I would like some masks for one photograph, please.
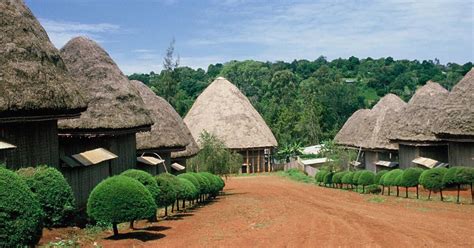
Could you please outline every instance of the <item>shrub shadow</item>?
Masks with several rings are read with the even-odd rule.
[[[106,238],[108,240],[115,240],[134,239],[139,240],[143,242],[151,241],[160,239],[166,237],[166,235],[160,233],[156,233],[141,231],[135,231],[137,232],[132,232],[120,234],[116,237],[112,235]]]
[[[149,227],[137,229],[137,230],[150,231],[158,232],[167,230],[171,229],[171,227],[165,226],[149,226]]]

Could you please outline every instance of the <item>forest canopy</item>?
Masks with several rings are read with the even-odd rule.
[[[394,93],[407,102],[418,87],[423,86],[429,79],[437,82],[449,90],[473,67],[472,62],[461,65],[455,63],[441,64],[437,61],[395,60],[391,57],[376,59],[351,57],[347,59],[340,58],[329,61],[322,56],[313,61],[305,60],[295,60],[290,63],[281,61],[273,62],[262,62],[250,60],[242,61],[232,61],[222,64],[210,64],[206,70],[187,67],[180,67],[177,63],[173,66],[167,66],[159,73],[131,74],[129,78],[141,81],[150,86],[156,94],[166,98],[183,118],[199,94],[218,76],[223,76],[236,85],[248,98],[272,130],[281,146],[299,141],[304,145],[310,145],[332,139],[348,118],[358,109],[371,107],[387,93]]]

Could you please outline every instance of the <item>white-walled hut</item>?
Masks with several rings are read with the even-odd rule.
[[[196,100],[184,119],[186,124],[190,130],[192,135],[199,145],[200,136],[205,130],[223,141],[226,147],[241,154],[244,159],[244,164],[242,167],[242,173],[250,173],[272,171],[271,157],[271,153],[278,144],[273,134],[261,116],[255,109],[250,102],[236,86],[223,77],[218,77],[204,90]]]
[[[57,120],[78,117],[86,108],[86,103],[77,88],[73,79],[67,71],[64,63],[57,50],[50,41],[45,31],[28,7],[20,0],[1,0],[0,5],[0,163],[4,163],[9,169],[41,165],[47,165],[58,168],[58,153]]]
[[[390,140],[399,144],[399,158],[400,168],[404,169],[415,166],[419,166],[426,168],[445,165],[448,161],[448,143],[435,136],[432,127],[441,114],[444,102],[450,92],[437,83],[430,81],[418,89],[412,97],[405,108],[396,114],[390,130]]]
[[[335,143],[344,146],[357,149],[358,153],[358,160],[353,164],[358,167],[367,169],[375,172],[382,169],[390,169],[398,166],[398,144],[390,142],[389,137],[391,123],[396,113],[405,107],[406,103],[397,96],[393,94],[387,94],[370,110],[358,110],[351,116],[338,133],[335,138]]]
[[[110,176],[119,174],[128,169],[136,167],[136,144],[135,133],[149,131],[153,121],[139,93],[107,53],[96,42],[84,37],[77,37],[69,41],[61,50],[61,54],[71,75],[76,79],[78,85],[89,102],[88,110],[81,114],[80,118],[72,120],[63,120],[59,122],[59,135],[61,167],[76,196],[77,203],[81,206],[85,205],[90,191],[102,180]]]
[[[448,149],[449,166],[465,166],[474,167],[474,68],[472,68],[463,78],[459,83],[455,85],[442,106],[441,114],[438,118],[436,123],[433,128],[437,138],[444,140],[448,142]]]
[[[131,82],[138,91],[145,103],[146,108],[150,111],[154,123],[150,131],[137,134],[136,138],[137,142],[137,158],[138,166],[154,175],[165,172],[174,173],[182,172],[185,168],[179,168],[179,171],[171,166],[171,152],[183,151],[190,142],[187,134],[189,131],[180,116],[170,104],[166,100],[161,97],[156,95],[150,88],[141,82],[133,79]]]

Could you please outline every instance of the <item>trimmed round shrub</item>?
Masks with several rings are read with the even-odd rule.
[[[30,167],[21,169],[17,171],[18,175],[23,179],[34,194],[38,200],[45,215],[43,220],[45,227],[66,226],[74,215],[75,209],[75,200],[73,192],[70,186],[60,171],[54,168],[46,166],[41,166],[36,168]]]
[[[213,196],[217,196],[220,190],[220,180],[214,175],[208,172],[200,172],[200,174],[206,178],[210,183],[211,189],[210,194]]]
[[[134,169],[130,169],[125,171],[120,175],[130,177],[135,179],[141,183],[148,189],[151,194],[157,205],[159,204],[159,198],[158,198],[161,192],[158,186],[157,182],[152,175],[147,172],[140,170]]]
[[[379,186],[380,185],[374,184],[370,184],[372,185],[367,185],[365,188],[365,192],[371,194],[377,194],[381,192],[381,190]]]
[[[89,197],[87,204],[87,212],[90,217],[97,221],[107,223],[112,223],[114,228],[114,234],[118,235],[117,225],[119,223],[148,218],[155,215],[157,207],[150,191],[146,189],[144,185],[137,180],[126,176],[119,175],[105,179],[94,188]]]
[[[177,197],[178,185],[170,176],[165,173],[164,173],[155,177],[159,189],[160,189],[161,193],[158,198],[158,204],[157,202],[158,207],[166,207],[172,204],[176,201]]]
[[[338,184],[341,185],[342,183],[342,177],[347,173],[349,172],[347,171],[340,171],[342,172],[338,172],[334,174],[332,180],[334,184]]]
[[[358,181],[359,177],[363,171],[366,171],[364,170],[360,170],[355,172],[354,173],[352,180],[352,184],[354,184],[356,186],[360,185],[358,183]]]
[[[385,174],[389,172],[390,171],[384,170],[380,170],[382,171],[377,172],[374,178],[374,184],[383,185],[382,178]]]
[[[420,175],[422,174],[424,170],[420,168],[418,168],[412,167],[412,168],[405,169],[402,174],[398,185],[404,187],[413,187],[418,186],[419,182]]]
[[[320,170],[320,172],[319,170],[315,176],[315,178],[316,182],[321,183],[325,182],[324,181],[324,178],[327,173],[330,173],[326,170]]]
[[[420,183],[424,188],[429,190],[429,195],[428,199],[430,199],[431,195],[431,191],[435,191],[440,190],[441,200],[443,200],[442,191],[444,187],[443,178],[446,173],[449,170],[445,168],[434,168],[432,169],[426,170],[421,174],[420,179],[419,178]]]
[[[201,194],[201,186],[199,182],[195,176],[191,173],[187,172],[188,173],[184,173],[177,176],[179,178],[183,178],[189,180],[195,187],[198,192],[198,196],[196,198]]]
[[[397,186],[397,180],[398,176],[399,176],[404,172],[400,169],[396,169],[389,171],[384,177],[384,178],[383,182],[385,186]]]
[[[0,247],[10,247],[33,246],[38,242],[42,234],[42,224],[43,212],[39,202],[26,184],[18,175],[11,171],[0,166]]]
[[[219,176],[215,175],[215,176],[219,182],[219,191],[222,191],[224,189],[225,185],[225,181]]]
[[[375,180],[375,175],[373,172],[366,170],[359,172],[358,183],[358,185],[361,185],[365,187],[365,186],[369,185],[374,184]]]
[[[323,183],[326,185],[332,185],[333,181],[332,183],[332,177],[333,179],[334,172],[327,172],[324,176]]]
[[[201,190],[200,193],[203,194],[209,194],[211,189],[210,182],[203,176],[197,173],[192,173],[196,178],[198,181],[200,185]]]
[[[197,190],[193,184],[188,180],[184,178],[178,178],[178,182],[182,185],[181,186],[178,191],[177,195],[178,199],[185,200],[192,200],[196,198],[198,194]]]
[[[347,172],[342,178],[342,183],[347,185],[351,185],[353,184],[353,180],[354,172]]]
[[[474,169],[472,168],[460,167],[452,167],[447,170],[447,171],[443,177],[443,183],[445,187],[450,187],[457,186],[457,201],[459,204],[459,194],[461,185],[467,184],[471,184],[473,180],[473,173]]]

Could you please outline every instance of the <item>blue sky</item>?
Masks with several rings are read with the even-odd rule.
[[[210,63],[222,63],[231,60],[251,59],[265,61],[304,59],[313,60],[322,55],[330,59],[352,56],[377,58],[391,56],[397,59],[440,59],[442,63],[452,62],[463,63],[474,60],[473,2],[469,0],[420,0],[416,1],[400,0],[361,1],[355,0],[340,1],[280,0],[269,1],[249,0],[46,0],[24,0],[45,28],[56,47],[60,48],[71,38],[78,35],[85,35],[99,42],[109,53],[125,73],[161,71],[163,54],[174,36],[182,66],[207,68]]]

